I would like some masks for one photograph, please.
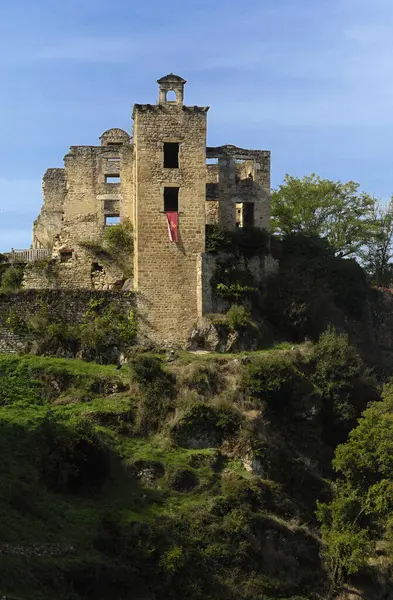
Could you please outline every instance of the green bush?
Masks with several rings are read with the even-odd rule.
[[[131,224],[128,220],[123,223],[107,227],[105,231],[104,242],[104,247],[113,255],[126,252],[132,253],[133,249],[133,229]]]
[[[159,397],[166,397],[170,398],[174,396],[175,390],[175,384],[176,380],[174,376],[163,368],[163,363],[161,359],[157,357],[146,355],[141,355],[134,358],[130,364],[132,376],[138,383],[143,392],[156,395]]]
[[[334,430],[337,425],[341,424],[348,431],[354,425],[357,419],[370,401],[378,399],[378,395],[375,380],[354,347],[350,344],[347,334],[338,334],[333,327],[329,327],[320,337],[318,343],[314,346],[312,358],[313,371],[311,375],[311,380],[322,403],[323,419],[326,425]]]
[[[233,250],[231,236],[229,231],[222,229],[216,225],[206,225],[206,239],[205,246],[206,252],[214,253],[221,252],[229,252]]]
[[[171,435],[174,441],[181,446],[188,447],[202,448],[215,447],[221,443],[224,439],[232,436],[239,430],[241,422],[239,413],[234,409],[227,407],[214,407],[204,403],[199,402],[190,407],[185,413],[182,418],[172,429]]]
[[[132,379],[138,382],[141,393],[138,403],[135,423],[137,433],[146,434],[155,430],[162,425],[168,415],[173,409],[173,400],[175,393],[175,387],[176,379],[172,374],[164,370],[162,361],[157,357],[145,355],[141,355],[134,358],[130,364]]]
[[[216,266],[215,272],[211,281],[212,288],[217,297],[222,298],[235,304],[238,304],[247,299],[253,299],[258,291],[254,278],[251,272],[245,268],[237,266],[232,260],[221,260]]]
[[[16,291],[20,289],[22,284],[24,273],[23,268],[15,266],[11,266],[4,271],[1,281],[1,291],[5,292],[9,292]]]
[[[69,422],[67,426],[49,416],[37,428],[35,432],[39,454],[40,468],[44,483],[52,490],[58,492],[79,493],[83,491],[93,491],[101,488],[109,473],[109,453],[108,449],[93,428],[84,420],[76,420]]]
[[[308,409],[315,407],[312,399],[313,389],[304,372],[304,365],[295,362],[292,356],[284,354],[272,353],[260,358],[254,359],[243,368],[241,379],[241,388],[246,400],[262,408],[267,417],[276,420],[284,420],[288,421],[299,416],[307,417]]]
[[[206,252],[215,253],[222,252],[250,258],[257,255],[262,255],[266,253],[269,245],[269,236],[267,232],[258,228],[245,229],[239,228],[233,231],[224,230],[216,225],[206,225],[206,245],[205,243]]]
[[[214,364],[197,364],[192,370],[190,374],[185,378],[184,382],[189,389],[194,390],[200,395],[204,397],[215,396],[220,390],[222,382],[222,378],[218,369]]]
[[[246,328],[252,324],[251,316],[248,310],[244,306],[235,304],[230,307],[226,314],[226,321],[231,330],[240,331]]]
[[[97,358],[104,361],[111,357],[114,347],[122,350],[126,349],[134,344],[136,339],[137,331],[136,321],[134,311],[131,309],[128,315],[114,302],[106,305],[101,298],[99,301],[92,299],[89,308],[85,315],[84,320],[79,329],[79,335],[80,343],[89,351],[93,352]]]

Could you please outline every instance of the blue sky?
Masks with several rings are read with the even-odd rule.
[[[358,181],[363,189],[387,200],[393,192],[393,35],[393,0],[249,0],[243,3],[233,0],[199,0],[196,4],[182,0],[64,0],[13,0],[2,5],[0,27],[0,251],[30,246],[32,223],[41,206],[41,178],[47,167],[62,167],[62,160],[70,145],[96,144],[101,133],[112,126],[130,130],[132,103],[156,102],[158,78],[172,71],[187,79],[186,104],[210,105],[208,140],[209,145],[229,143],[244,147],[272,150],[272,184],[277,187],[286,173],[300,176],[314,172],[328,178]]]

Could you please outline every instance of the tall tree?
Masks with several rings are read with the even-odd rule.
[[[373,209],[374,229],[373,233],[365,247],[361,249],[360,256],[363,266],[369,275],[373,283],[380,286],[390,286],[393,282],[393,265],[391,261],[393,258],[393,197],[388,204],[384,206],[380,201],[375,201]]]
[[[373,235],[375,221],[374,216],[374,198],[368,194],[359,191],[359,184],[352,181],[347,182],[333,181],[321,178],[314,174],[301,178],[286,175],[283,183],[278,189],[273,191],[271,202],[273,232],[283,235],[298,233],[325,238],[331,245],[337,256],[344,257],[357,256],[362,246],[366,245]]]

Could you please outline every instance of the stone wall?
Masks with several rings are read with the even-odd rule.
[[[67,265],[59,264],[56,278],[47,278],[33,269],[26,272],[24,286],[40,289],[57,287],[68,288],[107,289],[113,287],[123,276],[115,261],[107,260],[104,265],[81,245],[86,242],[102,243],[107,225],[105,220],[109,217],[119,217],[122,223],[127,219],[132,223],[134,219],[133,191],[134,187],[133,148],[130,136],[120,129],[112,129],[101,135],[101,146],[72,146],[64,159],[64,169],[48,169],[43,180],[43,194],[44,202],[39,216],[34,225],[33,247],[52,247],[52,257],[60,263],[63,257],[71,254],[71,259],[67,258]],[[99,276],[93,265],[98,262],[100,266]],[[132,271],[132,256],[130,255],[128,271]],[[119,181],[112,182],[108,177],[119,177]]]
[[[61,231],[64,207],[67,190],[65,169],[57,168],[52,168],[47,170],[43,178],[42,186],[43,198],[43,205],[39,215],[34,223],[32,248],[52,248],[54,241],[56,235]]]
[[[214,313],[223,313],[227,311],[230,306],[230,303],[215,295],[212,283],[217,267],[221,262],[234,259],[231,255],[220,253],[216,254],[204,253],[200,258],[198,265],[198,274],[201,287],[202,316]],[[278,270],[278,261],[270,255],[262,255],[247,259],[239,258],[237,264],[246,271],[250,272],[253,277],[255,284],[260,287],[267,282],[268,277],[277,274]]]
[[[63,253],[55,259],[30,263],[24,266],[23,289],[80,289],[103,290],[121,290],[126,280],[123,268],[116,262],[116,258],[104,252],[97,251],[79,246],[73,246],[69,258]],[[132,271],[131,255],[129,265]]]
[[[33,340],[19,333],[12,331],[7,319],[16,315],[18,318],[25,319],[39,314],[43,306],[48,307],[49,313],[60,314],[62,319],[67,323],[72,324],[81,323],[85,314],[89,307],[90,299],[99,300],[103,299],[105,304],[113,302],[119,303],[127,316],[135,303],[135,299],[132,295],[120,292],[108,291],[104,292],[85,290],[27,290],[15,293],[5,294],[0,293],[0,353],[22,353],[28,350]]]
[[[218,198],[218,222],[222,228],[230,230],[235,228],[237,222],[243,222],[236,210],[236,205],[252,204],[254,213],[253,226],[270,231],[270,151],[244,149],[229,145],[217,147],[207,147],[206,152],[208,158],[216,158],[218,162],[218,183],[214,185],[216,174],[215,168],[217,165],[208,165],[207,203]],[[209,211],[210,222],[213,219],[212,211]]]

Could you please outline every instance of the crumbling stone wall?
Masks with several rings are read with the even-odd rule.
[[[44,202],[40,215],[35,223],[33,237],[33,247],[52,247],[52,257],[59,262],[56,278],[48,278],[33,268],[27,271],[24,282],[25,287],[40,288],[81,288],[106,289],[116,285],[123,276],[115,261],[99,261],[80,244],[87,242],[101,244],[104,237],[107,217],[118,216],[123,223],[127,218],[132,223],[134,214],[133,197],[133,148],[130,137],[127,133],[119,129],[111,129],[101,136],[101,146],[72,146],[64,159],[65,169],[49,169],[43,179]],[[73,255],[66,265],[62,264],[63,255]],[[120,176],[120,182],[111,182],[106,178]],[[95,271],[93,265],[98,262],[101,269]],[[132,256],[130,256],[130,269],[132,262]]]
[[[218,191],[218,181],[219,179],[218,164],[207,164],[206,192],[205,215],[205,221],[207,225],[218,225],[219,219],[219,204],[218,200],[219,196]]]
[[[66,185],[66,176],[65,169],[56,168],[52,168],[47,170],[43,178],[42,186],[43,198],[44,202],[39,215],[34,223],[32,248],[52,248],[55,237],[61,230],[63,217],[64,206],[67,192]]]
[[[207,148],[207,158],[218,158],[218,181],[217,188],[218,210],[218,223],[222,228],[230,230],[235,228],[237,223],[239,224],[239,216],[236,211],[236,205],[252,204],[254,213],[253,226],[270,231],[270,151],[249,150],[230,145],[225,146]],[[207,205],[214,188],[207,186]],[[208,174],[213,173],[208,165]],[[212,212],[209,210],[209,218],[212,219]]]
[[[13,331],[7,320],[12,314],[24,319],[37,314],[42,310],[42,306],[47,306],[50,312],[60,313],[65,322],[73,325],[82,322],[89,305],[91,299],[98,300],[103,299],[106,304],[115,301],[123,307],[124,313],[128,315],[135,302],[135,297],[125,292],[79,290],[27,290],[16,293],[5,294],[0,292],[0,353],[22,353],[27,351],[32,342],[31,338],[27,339],[22,333]]]
[[[126,280],[123,269],[119,266],[113,258],[78,246],[70,258],[63,262],[60,258],[40,262],[27,264],[24,268],[24,275],[22,287],[26,289],[70,289],[117,290],[122,288]]]

